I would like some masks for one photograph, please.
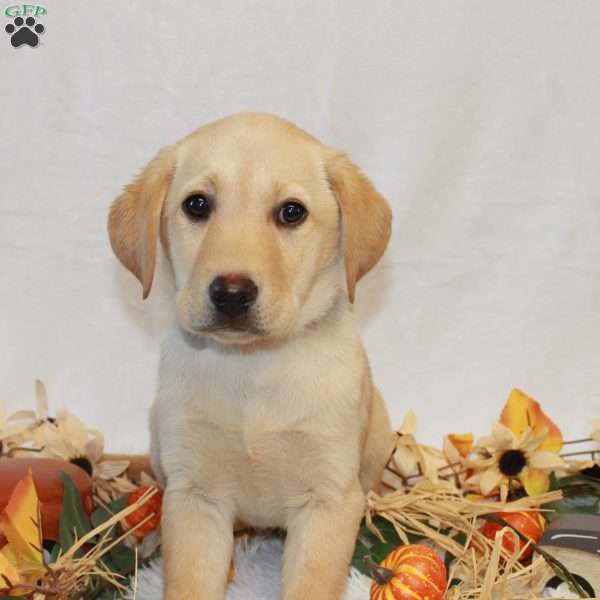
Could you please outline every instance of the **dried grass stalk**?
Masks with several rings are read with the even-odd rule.
[[[536,558],[527,566],[519,562],[519,539],[515,539],[515,551],[511,553],[504,548],[502,542],[504,534],[515,535],[511,529],[503,528],[492,542],[479,531],[478,520],[483,516],[498,512],[541,510],[542,505],[559,500],[562,496],[562,491],[554,491],[535,497],[526,497],[510,502],[491,502],[485,499],[465,497],[464,493],[443,481],[436,482],[423,481],[411,488],[400,490],[381,496],[371,492],[367,499],[367,526],[378,537],[383,540],[382,534],[373,523],[373,517],[378,515],[391,523],[401,539],[408,542],[408,534],[416,534],[427,539],[438,547],[452,554],[456,558],[450,570],[449,581],[457,577],[461,582],[448,590],[447,600],[481,600],[528,599],[540,597],[545,581],[551,577],[552,571],[543,558]]]
[[[150,515],[115,539],[111,539],[110,535],[113,528],[123,519],[137,510],[159,491],[155,488],[150,488],[138,500],[112,516],[106,521],[80,538],[65,552],[59,555],[56,561],[48,566],[48,571],[43,580],[43,587],[54,593],[44,595],[63,600],[74,597],[77,593],[82,591],[89,585],[91,578],[98,577],[106,581],[116,589],[124,592],[128,589],[125,584],[126,576],[109,571],[101,559],[114,547],[123,542],[125,538],[141,526],[154,515]],[[99,540],[88,549],[89,543],[97,536]],[[85,553],[81,556],[76,556],[80,551]]]

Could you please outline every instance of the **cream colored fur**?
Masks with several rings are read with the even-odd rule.
[[[210,124],[162,151],[113,204],[109,221],[110,240],[119,259],[141,282],[146,296],[151,288],[158,236],[175,274],[175,301],[178,324],[163,342],[157,397],[151,411],[151,453],[154,470],[166,486],[162,529],[166,600],[223,600],[233,541],[232,529],[237,519],[258,527],[281,527],[287,530],[283,567],[283,600],[336,600],[341,598],[367,491],[377,482],[394,440],[384,403],[371,381],[370,371],[351,307],[357,280],[376,264],[387,244],[391,217],[389,207],[364,175],[342,154],[327,147],[287,121],[265,114],[241,114]],[[252,328],[232,331],[218,325],[206,290],[214,276],[238,272],[254,279],[260,291],[252,313]],[[215,199],[215,209],[206,223],[190,222],[180,207],[187,196],[200,191]],[[307,221],[295,228],[281,228],[274,219],[279,204],[290,197],[301,201],[309,210]]]

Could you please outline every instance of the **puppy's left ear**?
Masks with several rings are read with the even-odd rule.
[[[162,149],[133,182],[125,187],[123,192],[111,205],[108,223],[108,229],[112,249],[122,264],[137,277],[143,288],[143,298],[146,299],[151,289],[155,268],[157,242],[163,205],[168,192],[175,168],[175,156],[174,145]]]
[[[375,266],[385,251],[391,234],[392,213],[387,201],[379,194],[370,181],[345,155],[337,152],[331,155],[325,165],[328,180],[340,206],[343,223],[343,235],[347,288],[350,302],[354,302],[356,282]]]

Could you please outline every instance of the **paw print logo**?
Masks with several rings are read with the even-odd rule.
[[[42,34],[46,30],[42,24],[37,24],[34,18],[30,16],[25,20],[21,17],[16,17],[13,22],[6,25],[5,30],[11,36],[10,39],[12,46],[16,48],[24,44],[35,48],[39,42],[39,34]]]

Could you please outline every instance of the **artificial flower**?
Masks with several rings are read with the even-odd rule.
[[[87,428],[79,419],[67,411],[61,410],[54,421],[46,425],[38,430],[38,443],[43,447],[42,456],[63,459],[79,466],[88,472],[91,477],[95,494],[104,502],[109,502],[126,493],[132,492],[135,487],[129,480],[122,476],[129,466],[129,461],[124,460],[114,461],[102,460],[104,449],[104,439],[101,433],[95,430]]]
[[[48,420],[48,408],[45,387],[41,381],[36,380],[36,410],[20,410],[8,416],[2,403],[0,403],[0,442],[3,448],[14,454],[18,448],[26,451],[25,443],[32,445],[34,451],[39,448],[34,439],[38,428]]]
[[[32,456],[33,451],[39,456],[64,460],[80,466],[91,476],[95,495],[106,503],[134,490],[136,486],[123,476],[129,465],[129,461],[123,460],[113,461],[103,460],[104,448],[104,438],[100,432],[86,427],[77,417],[65,410],[60,410],[55,418],[49,417],[46,388],[41,381],[36,381],[36,411],[21,410],[7,418],[0,405],[0,442],[10,451],[12,456]],[[18,421],[18,425],[9,426],[11,421]]]
[[[473,443],[474,439],[472,433],[464,433],[460,434],[449,434],[444,438],[443,445],[443,452],[448,464],[440,470],[444,476],[451,475],[458,486],[463,487],[463,483],[473,474],[470,470],[464,468],[464,462],[471,453],[473,449]]]
[[[560,452],[563,442],[561,431],[544,412],[539,403],[515,387],[511,393],[501,413],[500,422],[510,429],[517,437],[522,436],[528,429],[532,430],[534,438],[546,434],[539,449],[556,453]]]
[[[392,458],[394,464],[401,476],[408,477],[417,472],[418,459],[417,444],[415,439],[416,425],[416,416],[412,410],[406,414],[400,427],[397,432],[397,439],[395,451]]]
[[[0,455],[6,451],[10,451],[27,440],[29,436],[30,424],[21,422],[15,423],[16,419],[8,416],[5,408],[2,402],[0,402]]]
[[[474,436],[470,433],[463,433],[461,434],[449,434],[445,437],[443,447],[444,447],[444,451],[450,463],[460,462],[462,459],[467,458],[473,449]]]
[[[31,425],[40,424],[48,419],[48,407],[46,390],[44,384],[40,380],[36,380],[35,384],[36,400],[36,410],[21,410],[11,415],[10,420],[25,420],[29,421]]]
[[[549,471],[559,468],[564,468],[565,464],[557,453],[541,449],[548,432],[535,436],[532,429],[526,429],[521,435],[517,435],[502,423],[497,422],[494,426],[491,435],[480,440],[475,451],[479,458],[473,458],[464,463],[475,471],[481,491],[486,497],[499,488],[502,500],[505,501],[508,493],[508,485],[510,480],[520,481],[528,495],[536,495],[546,492],[549,488]]]
[[[405,417],[401,426],[397,432],[397,438],[396,447],[391,460],[397,473],[403,478],[410,478],[422,476],[432,481],[437,481],[439,477],[439,469],[448,464],[440,450],[417,443],[415,436],[417,423],[414,411],[409,411]]]

